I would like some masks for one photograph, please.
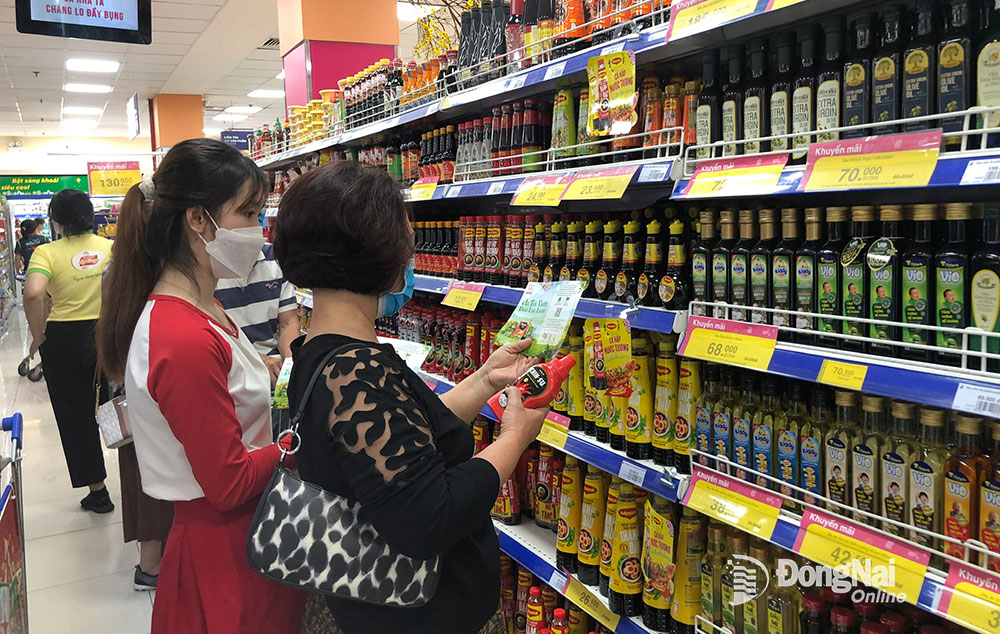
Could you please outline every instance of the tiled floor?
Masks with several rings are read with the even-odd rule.
[[[22,309],[18,308],[12,317],[9,331],[0,342],[0,397],[4,401],[3,415],[21,411],[26,422],[25,427],[22,471],[27,560],[26,571],[30,634],[141,634],[149,632],[153,594],[132,590],[133,567],[138,561],[137,545],[123,543],[120,508],[108,515],[97,515],[80,509],[79,502],[87,490],[71,488],[45,383],[32,383],[18,376],[16,369],[27,348],[28,335]],[[109,490],[116,505],[120,507],[120,489],[116,450],[105,451]]]

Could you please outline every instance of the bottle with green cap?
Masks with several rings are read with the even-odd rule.
[[[646,225],[646,236],[645,253],[643,269],[638,278],[636,286],[636,295],[637,303],[643,306],[660,306],[656,292],[663,269],[663,247],[660,234],[662,224],[654,219]]]
[[[686,247],[684,236],[684,223],[676,218],[670,225],[670,233],[667,250],[667,265],[656,286],[656,297],[659,301],[659,305],[668,310],[686,310],[692,294],[692,284],[688,271]]]

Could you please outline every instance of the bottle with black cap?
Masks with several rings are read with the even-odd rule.
[[[890,5],[884,9],[881,18],[881,28],[880,45],[873,58],[871,69],[871,83],[872,117],[873,122],[898,120],[901,116],[901,104],[903,99],[902,78],[902,22],[903,8],[899,5]],[[876,134],[892,134],[899,131],[898,126],[881,126],[874,129]]]
[[[741,44],[735,44],[728,47],[727,52],[728,82],[723,96],[721,128],[722,138],[727,144],[723,146],[723,156],[734,156],[742,153],[741,145],[736,142],[742,139],[743,127],[743,73],[745,58],[745,46]]]
[[[790,31],[779,33],[777,40],[777,53],[775,70],[769,92],[768,107],[770,136],[780,136],[792,133],[792,110],[793,74],[792,70],[795,47],[795,33]],[[791,147],[790,138],[780,138],[770,141],[771,151],[785,151]]]
[[[818,34],[815,28],[806,28],[799,36],[800,64],[793,83],[792,104],[792,131],[795,135],[792,140],[793,153],[789,164],[805,164],[809,146],[813,138],[810,132],[816,128],[816,42]]]
[[[902,118],[924,117],[935,113],[937,104],[937,63],[936,16],[934,0],[917,0],[910,42],[903,55],[902,96]],[[904,124],[904,131],[922,130],[941,125],[936,122],[920,121]]]
[[[841,127],[843,75],[844,68],[843,59],[844,18],[838,16],[827,19],[823,26],[824,36],[824,56],[822,66],[817,78],[816,107],[816,120],[817,130],[829,130]],[[836,141],[840,138],[840,132],[822,132],[816,136],[818,142]]]
[[[842,122],[844,126],[854,126],[869,123],[871,115],[871,62],[873,46],[872,29],[873,14],[862,14],[854,20],[851,36],[852,53],[844,65],[843,78],[843,109]],[[856,138],[870,136],[870,128],[855,129],[843,132],[843,138]]]
[[[742,113],[743,119],[743,137],[745,141],[742,154],[754,154],[771,149],[769,143],[755,140],[770,135],[769,111],[766,106],[768,90],[766,76],[768,57],[767,38],[756,38],[750,42],[749,48],[750,62],[750,76],[746,84],[743,97]]]
[[[721,139],[721,126],[722,92],[718,83],[719,52],[716,48],[704,52],[702,57],[703,81],[702,90],[698,98],[698,106],[696,114],[697,145],[706,146]],[[706,147],[699,147],[697,154],[697,159],[705,159],[712,158],[714,154],[713,149]]]

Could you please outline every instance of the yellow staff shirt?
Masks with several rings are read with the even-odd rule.
[[[101,305],[101,292],[102,274],[109,261],[112,244],[110,240],[89,233],[66,237],[38,247],[32,256],[27,273],[42,273],[49,277],[48,292],[52,298],[53,306],[47,320],[59,322],[93,320],[99,317]]]

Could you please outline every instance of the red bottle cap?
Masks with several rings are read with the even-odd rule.
[[[824,595],[828,603],[840,605],[849,601],[849,593],[842,593],[836,592],[831,588],[824,588]]]
[[[890,632],[893,634],[902,634],[906,629],[906,619],[901,614],[894,612],[884,612],[880,618],[880,622],[888,627]]]
[[[871,620],[871,617],[875,617],[879,614],[879,609],[878,605],[872,602],[864,601],[854,603],[854,607],[856,612],[867,619]]]
[[[824,611],[826,607],[826,603],[823,597],[815,593],[808,593],[803,596],[803,606],[805,610],[819,613]]]
[[[540,588],[532,586],[529,590],[529,595],[532,597],[536,597],[540,598],[541,596],[541,592]]]
[[[566,620],[567,614],[565,610],[561,608],[556,608],[553,612],[553,618],[556,620]]]
[[[559,471],[563,469],[564,465],[563,461],[559,460],[557,460],[552,463],[552,470],[555,471]]]
[[[889,634],[889,629],[883,624],[869,621],[862,624],[860,630],[861,634]]]
[[[551,629],[547,628],[542,628],[539,632],[539,634],[552,634],[552,633]]]
[[[853,611],[846,608],[841,607],[839,608],[834,608],[831,612],[831,624],[846,627],[853,627],[856,622],[856,617]]]

